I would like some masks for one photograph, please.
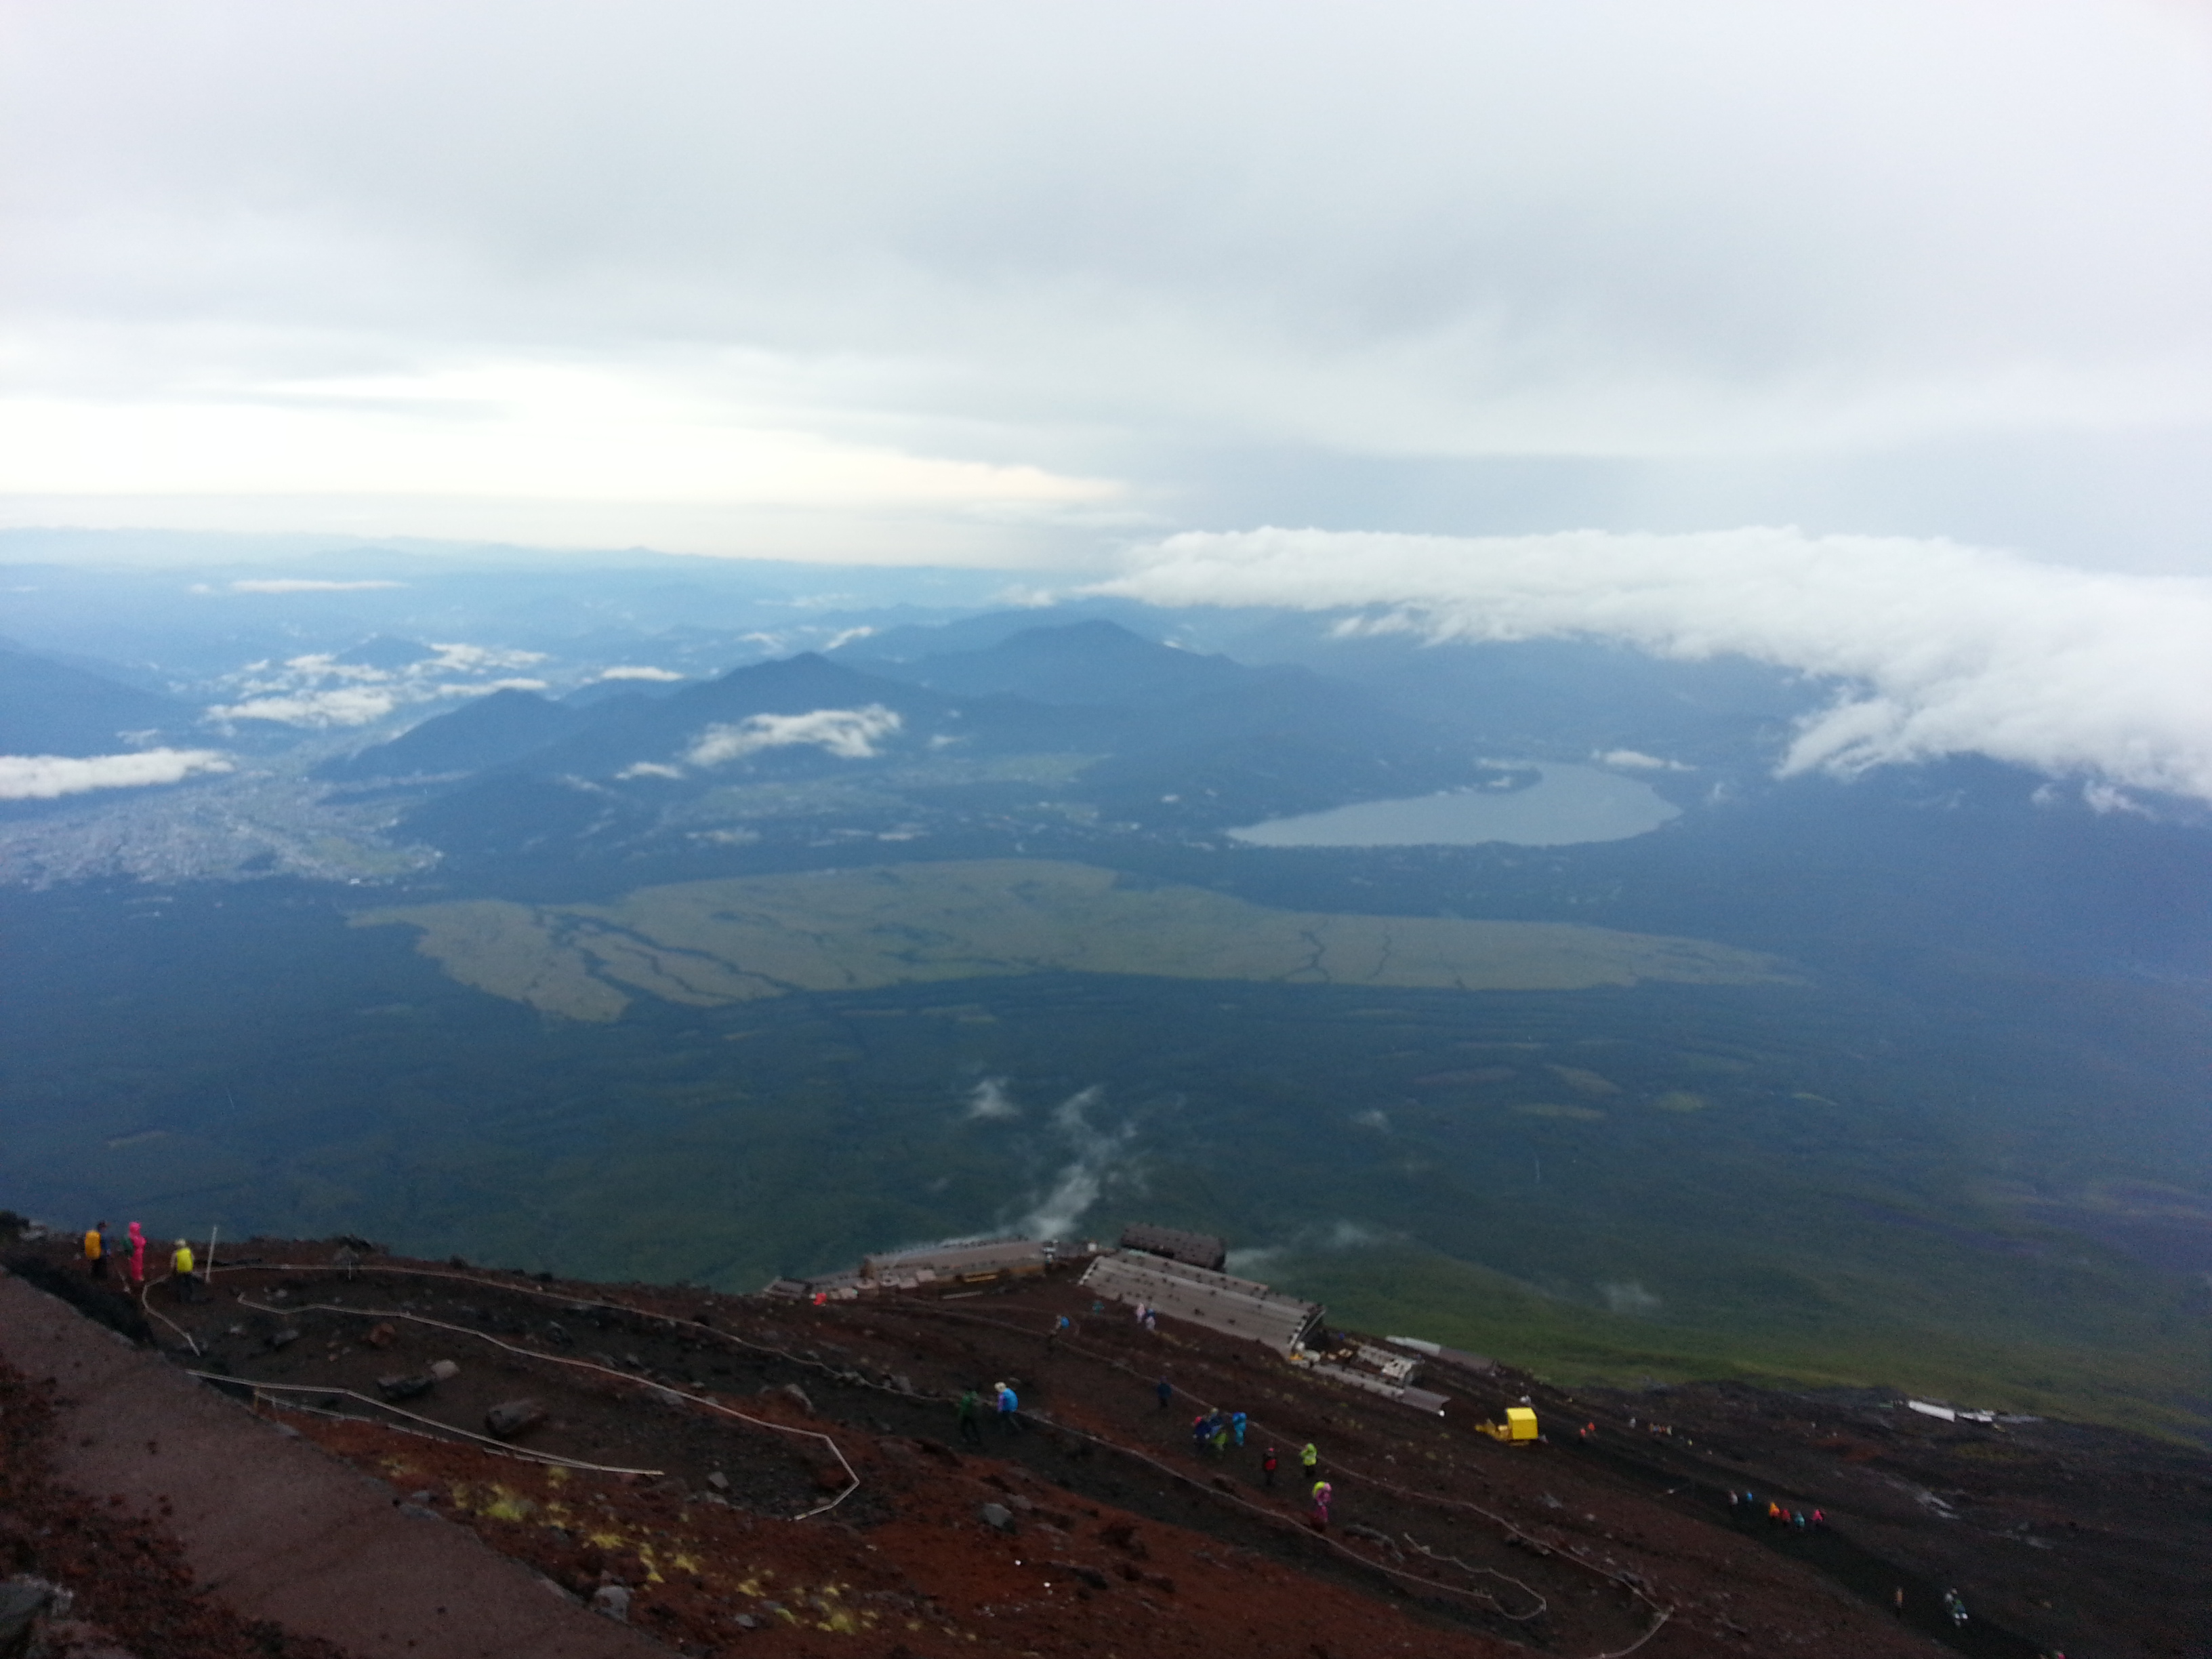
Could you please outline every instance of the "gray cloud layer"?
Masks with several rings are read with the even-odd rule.
[[[2151,495],[2203,465],[2212,401],[2212,30],[2197,9],[2155,4],[1402,4],[1250,14],[1237,8],[855,4],[831,9],[410,3],[352,9],[224,0],[11,9],[0,62],[0,204],[10,395],[0,410],[0,489],[85,521],[134,493],[173,523],[247,512],[364,529],[659,540],[707,550],[1039,554],[1062,532],[1189,521],[1193,501],[1267,498],[1360,469],[1551,458],[1654,468],[1638,499],[1668,500],[1692,466],[1748,469],[1786,499],[1830,488],[1831,522],[1968,512],[2025,477],[2015,441],[2166,453]],[[1979,443],[1973,479],[1929,507],[1844,459]],[[1440,489],[1434,527],[1456,527],[1492,497]],[[1323,522],[1373,522],[1325,500],[1299,508]],[[828,514],[855,526],[842,541],[800,521]]]
[[[1102,589],[1164,605],[1257,605],[1356,612],[1346,627],[1409,630],[1441,641],[1585,635],[1620,641],[1686,659],[1735,653],[1839,680],[1850,690],[1802,727],[1783,769],[1852,769],[1972,751],[2058,775],[2094,773],[2113,782],[2212,800],[2212,580],[2076,572],[1949,543],[1808,535],[1787,527],[1677,537],[1580,532],[1521,538],[1462,538],[1279,530],[1176,535],[1137,553],[1128,574]]]

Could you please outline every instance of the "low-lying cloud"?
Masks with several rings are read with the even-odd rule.
[[[233,763],[217,750],[158,749],[137,752],[86,757],[0,755],[0,800],[46,799],[100,790],[173,784],[193,775],[228,772]]]
[[[1115,1166],[1120,1162],[1135,1131],[1132,1122],[1113,1130],[1101,1130],[1091,1125],[1086,1112],[1100,1100],[1103,1091],[1095,1085],[1068,1098],[1053,1111],[1052,1127],[1073,1146],[1074,1155],[1055,1177],[1052,1188],[1015,1229],[1025,1236],[1040,1238],[1072,1237],[1081,1218],[1096,1205]]]
[[[330,653],[307,653],[278,662],[258,661],[228,679],[237,701],[210,707],[206,718],[217,722],[260,721],[313,729],[349,728],[372,725],[407,707],[451,698],[481,696],[501,690],[545,690],[547,681],[514,676],[511,672],[544,661],[544,653],[460,642],[431,643],[426,656],[394,670],[343,659]]]
[[[736,723],[708,726],[683,757],[693,766],[706,767],[721,764],[775,747],[814,745],[841,759],[869,759],[877,755],[876,743],[902,728],[902,716],[886,707],[872,704],[860,708],[820,709],[794,715],[757,714]]]
[[[229,582],[230,592],[250,594],[276,595],[307,592],[331,592],[396,589],[405,586],[400,581],[386,580],[350,580],[290,578],[272,579],[245,579]]]
[[[970,1121],[1011,1121],[1022,1116],[1022,1109],[1012,1097],[1007,1088],[1007,1079],[1002,1077],[982,1079],[969,1094],[964,1116]]]
[[[1624,641],[1657,654],[1688,659],[1735,653],[1839,682],[1836,701],[1803,721],[1779,769],[1784,775],[1822,768],[1842,773],[1972,751],[2058,775],[2092,775],[2116,785],[2212,799],[2212,580],[2076,571],[1942,540],[1808,535],[1788,527],[1682,535],[1576,533],[1474,538],[1279,529],[1176,535],[1137,551],[1126,574],[1094,590],[1169,605],[1262,605],[1351,611],[1345,631],[1407,631],[1433,641],[1492,641],[1577,636]]]

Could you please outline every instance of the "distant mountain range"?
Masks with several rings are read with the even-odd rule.
[[[501,690],[324,767],[334,781],[435,780],[439,793],[409,819],[409,830],[453,853],[627,844],[659,829],[696,835],[702,799],[737,785],[866,784],[892,817],[918,803],[941,809],[1047,794],[1091,813],[1137,825],[1218,828],[1272,815],[1471,784],[1492,775],[1462,739],[1359,687],[1296,665],[1254,667],[1149,641],[1113,621],[1025,627],[986,646],[901,660],[858,654],[851,663],[811,653],[736,669],[715,679],[656,696],[635,691],[561,702],[529,691]]]
[[[201,714],[190,704],[0,642],[0,754],[85,757],[117,753],[189,737]]]

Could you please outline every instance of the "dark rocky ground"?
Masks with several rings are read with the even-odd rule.
[[[2212,1654],[2212,1595],[2205,1585],[2212,1459],[2185,1449],[2062,1425],[1947,1425],[1902,1412],[1890,1395],[1799,1396],[1718,1386],[1569,1398],[1511,1371],[1430,1374],[1454,1401],[1439,1418],[1317,1381],[1261,1349],[1168,1321],[1149,1335],[1060,1276],[951,1297],[917,1293],[817,1306],[659,1287],[568,1285],[318,1245],[258,1240],[226,1250],[210,1299],[187,1305],[155,1286],[149,1326],[113,1292],[93,1291],[59,1248],[16,1264],[234,1389],[393,1487],[396,1500],[465,1523],[583,1601],[620,1588],[631,1626],[684,1652],[878,1655],[1425,1655],[1702,1656],[1743,1652],[2115,1656]],[[548,1414],[517,1446],[616,1473],[522,1462],[433,1426],[483,1433],[489,1406],[525,1395]],[[1029,1427],[961,1445],[951,1400],[1003,1379],[1021,1392]],[[1248,1445],[1218,1462],[1191,1449],[1190,1418],[1216,1405],[1251,1413]],[[1312,1439],[1336,1493],[1326,1536],[1306,1525],[1295,1449]],[[1474,1427],[1524,1395],[1538,1407],[1546,1441],[1506,1448]],[[392,1412],[379,1405],[379,1379],[424,1375],[440,1359],[459,1370]],[[1771,1496],[1829,1518],[1805,1534],[1764,1521]],[[1938,1605],[1943,1589],[1960,1590],[1973,1618],[1955,1626]],[[1258,1455],[1276,1444],[1286,1473],[1269,1489]],[[1078,1333],[1048,1348],[1043,1333],[1065,1311]],[[1760,1495],[1756,1519],[1726,1499],[1743,1487]],[[1177,1392],[1164,1411],[1152,1389],[1163,1373]]]

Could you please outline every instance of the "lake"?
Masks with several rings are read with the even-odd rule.
[[[1228,832],[1237,842],[1255,846],[1334,848],[1505,843],[1529,846],[1557,846],[1620,840],[1646,833],[1679,815],[1679,811],[1644,782],[1595,767],[1546,762],[1525,767],[1540,775],[1536,784],[1516,789],[1474,788],[1420,797],[1372,801],[1265,822]]]

